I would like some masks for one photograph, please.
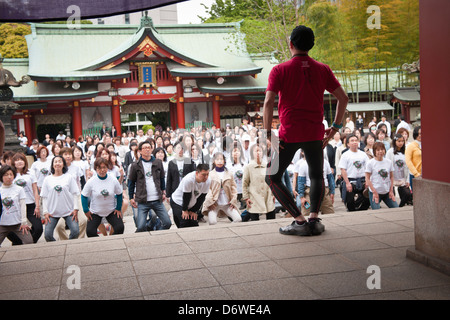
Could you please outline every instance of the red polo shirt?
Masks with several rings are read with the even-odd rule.
[[[322,140],[324,136],[323,115],[324,110],[323,103],[324,90],[333,93],[340,85],[329,66],[314,60],[308,56],[296,56],[291,59],[274,67],[271,71],[269,77],[267,91],[272,91],[278,94],[279,99],[278,110],[280,122],[279,135],[280,139],[288,143]]]

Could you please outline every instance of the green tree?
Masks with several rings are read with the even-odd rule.
[[[290,34],[295,26],[305,22],[306,11],[310,4],[314,2],[313,0],[306,0],[305,5],[300,5],[301,0],[217,0],[210,8],[206,7],[208,16],[201,21],[208,23],[229,22],[241,22],[241,27],[240,31],[245,35],[245,43],[249,53],[273,53],[280,61],[284,61],[290,58],[290,54],[288,48]],[[235,37],[233,41],[241,41],[240,37]]]

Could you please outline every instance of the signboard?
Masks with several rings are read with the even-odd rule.
[[[156,69],[156,68],[159,63],[160,62],[136,62],[135,65],[138,66],[139,74],[139,86],[140,88],[144,87],[151,88],[149,87],[157,88]]]

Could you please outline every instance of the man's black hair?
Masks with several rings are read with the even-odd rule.
[[[296,49],[304,51],[308,51],[312,49],[314,45],[315,38],[314,33],[312,29],[303,25],[300,25],[293,29],[293,30],[290,37],[290,40]]]
[[[211,170],[210,169],[209,164],[198,164],[196,167],[196,172],[207,171]]]

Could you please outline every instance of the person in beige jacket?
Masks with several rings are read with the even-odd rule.
[[[223,154],[218,152],[213,156],[212,167],[209,176],[211,180],[211,184],[203,205],[203,214],[208,216],[209,224],[213,225],[217,223],[217,218],[220,212],[224,213],[234,222],[241,222],[242,220],[238,208],[236,183],[231,172],[226,169],[225,162],[225,158]]]
[[[247,204],[247,209],[250,214],[250,220],[259,220],[259,216],[262,214],[266,214],[266,219],[275,219],[275,198],[272,193],[269,186],[265,182],[265,178],[267,166],[266,162],[262,160],[263,156],[262,148],[258,144],[254,144],[250,150],[251,160],[249,164],[245,166],[244,170],[243,185],[243,200],[245,200]]]

